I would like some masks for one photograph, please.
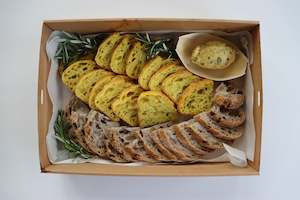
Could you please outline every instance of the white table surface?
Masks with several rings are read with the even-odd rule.
[[[74,0],[30,1],[0,0],[0,45],[1,49],[0,58],[0,135],[0,151],[2,158],[0,162],[0,199],[6,200],[15,199],[29,200],[40,199],[47,200],[74,199],[210,199],[294,199],[299,199],[299,169],[300,161],[299,150],[300,130],[299,121],[300,93],[299,89],[300,79],[299,50],[300,18],[300,1],[262,1],[258,0],[240,1],[209,1],[185,0],[165,1],[153,0],[145,1],[139,0],[129,1],[86,1]],[[111,18],[113,17],[163,17],[245,19],[261,21],[262,52],[264,95],[264,115],[262,147],[261,172],[260,176],[245,177],[197,177],[193,178],[117,177],[84,176],[45,174],[40,174],[38,152],[37,127],[37,77],[41,24],[44,19],[91,18]]]

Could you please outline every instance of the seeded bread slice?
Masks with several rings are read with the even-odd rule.
[[[193,138],[192,134],[193,134],[191,129],[187,126],[195,121],[192,118],[191,120],[185,121],[181,123],[177,124],[173,126],[176,133],[176,137],[179,142],[186,148],[191,150],[192,151],[197,155],[203,155],[207,154],[210,150],[205,147],[199,143]]]
[[[108,70],[112,70],[110,68],[111,57],[114,50],[119,43],[121,41],[122,37],[119,32],[116,32],[112,34],[103,41],[98,48],[97,55],[96,53],[95,59],[96,63],[101,67]]]
[[[133,85],[123,90],[120,95],[116,98],[112,104],[112,109],[115,114],[121,119],[131,126],[138,126],[138,108],[137,101],[139,96],[143,91],[143,89],[138,85]]]
[[[146,61],[146,53],[144,47],[141,43],[141,42],[138,41],[134,43],[133,46],[127,55],[126,60],[126,73],[129,77],[134,79],[138,79],[139,76]]]
[[[198,76],[194,75],[188,71],[186,70],[181,70],[169,76],[162,82],[162,86],[161,88],[164,93],[175,103],[177,103],[180,95],[181,95],[184,89],[189,86],[192,82],[200,80]]]
[[[111,75],[113,75],[113,73],[102,69],[98,69],[90,72],[85,75],[82,76],[76,85],[75,90],[75,95],[83,101],[88,104],[91,91],[96,82],[102,79],[106,76]]]
[[[106,156],[106,146],[104,141],[106,136],[105,135],[105,128],[110,127],[117,127],[121,125],[117,122],[112,121],[107,117],[101,113],[94,110],[91,110],[88,115],[86,125],[85,123],[84,130],[84,139],[90,150],[99,156],[103,158],[107,157]]]
[[[200,145],[209,149],[216,150],[225,148],[223,146],[223,141],[215,137],[209,132],[200,124],[197,122],[193,122],[189,124],[188,123],[187,128],[188,128],[192,131],[190,132],[193,139],[197,141]]]
[[[227,109],[237,109],[243,105],[244,101],[244,97],[243,92],[235,88],[231,85],[227,85],[223,83],[221,83],[216,89],[215,96],[214,94],[213,101],[214,103]]]
[[[163,58],[159,56],[157,56],[152,59],[148,61],[147,62],[143,68],[138,78],[138,81],[141,87],[146,90],[150,90],[149,89],[148,83],[154,73],[160,68],[163,61]]]
[[[129,52],[129,51],[132,46],[134,39],[133,41],[133,36],[129,35],[125,35],[121,41],[114,50],[112,54],[110,65],[112,71],[118,74],[126,74],[126,57]]]
[[[62,74],[62,80],[65,85],[73,91],[74,91],[75,87],[82,76],[98,68],[99,68],[93,60],[80,60],[78,61],[77,61],[67,67]]]
[[[196,121],[197,121],[204,127],[213,135],[218,138],[226,140],[234,140],[242,136],[242,131],[240,127],[234,128],[229,129],[229,128],[220,127],[219,125],[209,118],[209,117],[207,113],[199,113],[201,114],[197,115],[194,117]]]
[[[175,119],[177,115],[177,111],[175,107],[173,102],[166,96],[161,92],[157,91],[149,91],[141,93],[138,99],[138,115],[139,123],[140,127],[147,127],[166,122],[171,121]]]
[[[101,91],[96,95],[95,100],[95,104],[98,110],[100,111],[109,117],[114,121],[119,121],[120,119],[113,111],[111,105],[112,107],[112,102],[119,96],[122,91],[132,85],[132,84],[126,76],[119,76],[121,75],[114,77],[109,83],[105,85]]]
[[[212,95],[214,82],[211,80],[206,79],[202,79],[202,80],[197,81],[190,84],[182,93],[179,97],[178,102],[177,108],[179,112],[179,113],[187,115],[195,115],[199,113],[207,111],[210,109],[212,102]]]
[[[236,110],[232,110],[226,109],[222,107],[217,106],[213,106],[208,114],[210,118],[216,122],[219,126],[227,128],[234,128],[239,126],[243,124],[245,120],[245,114],[242,108],[240,108]]]
[[[197,156],[191,151],[183,146],[178,140],[176,136],[176,133],[172,126],[171,128],[160,129],[158,135],[159,138],[163,145],[171,152],[176,155],[177,158],[179,158],[179,161],[191,161],[195,160],[200,157],[198,156]]]

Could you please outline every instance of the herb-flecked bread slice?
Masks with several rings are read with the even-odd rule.
[[[129,35],[125,35],[121,41],[114,50],[112,54],[110,65],[112,71],[118,74],[126,74],[126,59],[127,55],[129,52],[131,47],[132,47],[134,39],[133,40],[133,36]]]
[[[194,75],[190,72],[186,70],[181,70],[169,76],[165,79],[164,80],[162,84],[162,90],[174,103],[178,103],[179,96],[180,96],[185,88],[188,87],[191,83],[200,79],[198,76]]]
[[[138,41],[134,43],[126,58],[126,73],[129,77],[134,79],[138,79],[139,76],[146,61],[146,57],[147,57],[144,47],[141,42]]]
[[[177,115],[177,111],[175,107],[173,102],[165,95],[161,92],[157,91],[149,91],[141,93],[138,99],[138,115],[139,123],[140,127],[147,127],[166,122],[171,121],[175,119]]]
[[[137,100],[139,96],[143,91],[143,89],[138,85],[133,85],[123,90],[119,96],[118,96],[112,104],[112,109],[115,114],[124,121],[131,126],[138,126],[138,109]]]
[[[73,91],[74,91],[75,87],[82,76],[100,67],[92,60],[80,60],[76,62],[75,62],[67,67],[62,74],[62,80],[65,85]]]
[[[149,89],[148,83],[153,74],[160,68],[163,61],[163,58],[159,56],[157,56],[152,59],[148,61],[147,62],[143,68],[138,78],[138,81],[141,87],[146,90],[150,90]]]
[[[77,84],[75,88],[75,95],[83,101],[88,104],[89,102],[89,97],[92,89],[96,83],[98,81],[109,75],[113,75],[113,73],[102,69],[100,69],[92,71],[81,77]]]
[[[179,112],[179,113],[187,115],[195,115],[199,113],[208,111],[211,107],[212,101],[212,97],[214,82],[211,80],[205,79],[203,79],[196,82],[191,83],[182,93],[179,97],[178,102],[177,108]]]
[[[98,110],[100,111],[109,117],[114,121],[118,121],[121,119],[113,112],[112,107],[112,102],[119,96],[122,91],[132,85],[128,77],[119,75],[115,77],[109,83],[105,85],[103,89],[96,95],[95,100],[95,104]]]
[[[122,37],[119,32],[116,32],[112,34],[102,42],[98,48],[97,55],[96,53],[95,59],[96,63],[101,67],[105,69],[110,70],[111,57],[114,50],[119,43],[121,41]]]
[[[115,76],[113,75],[108,75],[104,77],[95,84],[92,89],[90,93],[89,99],[89,103],[88,103],[90,107],[90,108],[95,110],[97,109],[95,103],[95,98],[98,93],[102,90],[104,86],[110,82]]]

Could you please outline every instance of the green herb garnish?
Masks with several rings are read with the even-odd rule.
[[[78,156],[83,158],[86,159],[91,157],[91,155],[86,151],[78,144],[73,141],[70,137],[68,133],[69,129],[70,129],[70,125],[65,121],[64,116],[64,111],[60,110],[59,109],[58,113],[54,126],[55,135],[57,139],[61,142],[68,151],[73,154],[77,157]]]

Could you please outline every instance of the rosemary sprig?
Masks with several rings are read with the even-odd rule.
[[[173,57],[173,58],[177,57],[177,55],[174,49],[170,47],[171,40],[170,38],[155,40],[151,40],[151,39],[148,33],[143,34],[141,33],[136,33],[136,39],[142,42],[145,46],[147,52],[147,56],[148,58],[152,58],[161,53],[166,54],[167,54],[169,58]]]
[[[55,135],[57,139],[58,140],[62,143],[67,150],[76,156],[82,157],[82,158],[86,159],[91,157],[91,155],[83,149],[80,145],[76,143],[69,137],[68,132],[70,126],[64,119],[64,111],[60,110],[59,109],[58,113],[54,126]]]
[[[86,54],[90,51],[92,51],[96,49],[98,45],[98,40],[99,34],[91,35],[83,35],[72,33],[64,32],[63,30],[62,34],[63,33],[59,41],[57,50],[55,56],[59,61],[60,62],[65,66],[69,63],[81,56],[85,55]]]

